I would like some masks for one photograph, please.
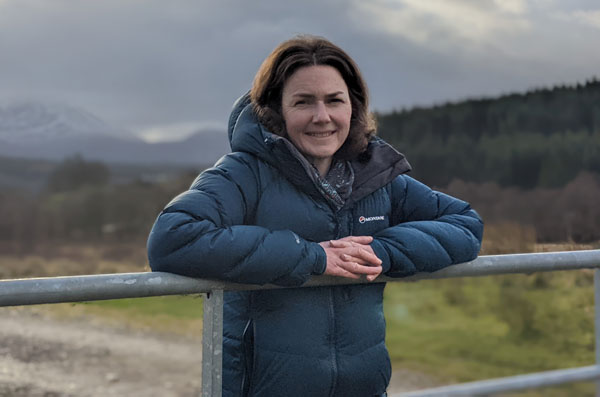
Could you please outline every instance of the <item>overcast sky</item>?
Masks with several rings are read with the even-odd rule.
[[[358,63],[370,88],[372,110],[383,111],[483,96],[490,96],[565,83],[572,84],[600,75],[600,3],[596,1],[526,0],[312,0],[294,1],[272,0],[0,0],[0,100],[33,99],[65,103],[85,109],[116,127],[123,127],[151,139],[173,139],[205,127],[224,127],[233,101],[248,89],[259,64],[278,43],[298,33],[323,35],[344,48]]]

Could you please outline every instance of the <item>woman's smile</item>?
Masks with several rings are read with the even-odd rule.
[[[334,131],[325,131],[323,132],[306,132],[306,134],[312,137],[321,138],[328,137],[334,134],[336,132]]]

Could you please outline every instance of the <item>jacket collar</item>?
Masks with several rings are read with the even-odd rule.
[[[352,195],[346,203],[346,207],[370,194],[390,182],[399,175],[410,171],[411,167],[404,155],[387,143],[378,137],[374,137],[368,145],[366,152],[351,162],[355,175]]]

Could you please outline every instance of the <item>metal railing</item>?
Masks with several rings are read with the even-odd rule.
[[[131,273],[62,277],[0,280],[0,306],[14,306],[53,303],[86,301],[184,294],[207,294],[204,302],[202,368],[202,396],[221,396],[222,360],[223,292],[231,290],[249,290],[281,288],[273,285],[257,286],[190,278],[167,273]],[[594,277],[595,299],[595,327],[596,365],[537,373],[461,384],[392,395],[397,397],[456,396],[483,395],[556,385],[566,383],[600,379],[600,269],[600,250],[585,250],[581,251],[483,256],[473,261],[449,267],[433,273],[421,273],[410,277],[399,279],[380,277],[374,282],[393,282],[429,279],[481,276],[583,269],[596,269]],[[354,284],[365,281],[319,276],[311,280],[302,287]],[[600,382],[596,388],[600,397]]]

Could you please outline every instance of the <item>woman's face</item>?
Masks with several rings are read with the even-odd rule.
[[[292,142],[317,168],[322,175],[328,170],[334,154],[342,145],[348,136],[352,111],[350,99],[347,86],[340,73],[334,67],[323,65],[301,67],[290,76],[284,84],[282,95],[282,113],[289,138]]]

